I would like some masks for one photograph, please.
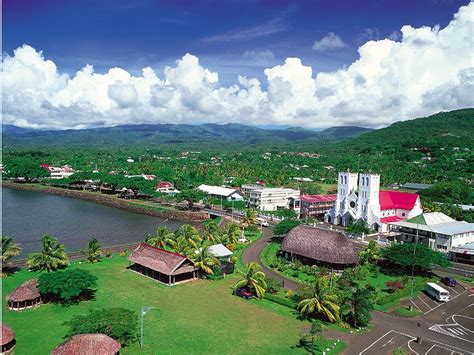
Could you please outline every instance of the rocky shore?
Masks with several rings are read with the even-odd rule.
[[[66,189],[46,186],[38,184],[24,184],[7,181],[2,181],[2,187],[19,190],[45,193],[90,201],[103,205],[124,210],[135,213],[166,219],[171,219],[186,222],[200,222],[209,219],[209,215],[207,213],[172,210],[160,211],[153,210],[149,208],[131,204],[126,200],[119,199],[114,196],[106,195],[98,193]]]

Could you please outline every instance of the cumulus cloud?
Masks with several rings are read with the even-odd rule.
[[[196,56],[188,54],[177,60],[174,65],[165,67],[161,77],[151,67],[143,68],[141,75],[133,75],[120,68],[112,68],[104,73],[98,73],[88,64],[72,75],[63,74],[51,59],[45,57],[43,53],[27,45],[17,48],[12,55],[3,55],[3,70],[0,74],[3,85],[3,122],[25,127],[44,128],[78,128],[139,123],[214,122],[218,123],[233,122],[252,124],[280,124],[318,128],[349,124],[378,127],[402,120],[472,105],[474,88],[474,70],[471,56],[472,30],[474,23],[474,2],[460,8],[446,28],[403,26],[397,38],[366,41],[358,50],[359,57],[355,62],[337,71],[316,73],[298,58],[288,58],[281,64],[265,69],[266,85],[254,78],[240,76],[234,85],[224,86],[219,83],[218,73],[203,67]]]
[[[347,46],[345,42],[341,39],[341,37],[336,34],[332,32],[330,32],[320,39],[315,41],[313,45],[312,49],[316,51],[321,51],[334,50],[343,48]]]

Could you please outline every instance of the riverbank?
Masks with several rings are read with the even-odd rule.
[[[131,201],[120,199],[112,195],[106,195],[96,192],[72,190],[41,185],[42,184],[30,184],[16,183],[8,181],[2,181],[2,187],[12,189],[24,191],[37,192],[55,195],[84,200],[134,213],[141,214],[164,219],[170,219],[185,222],[201,222],[209,219],[208,213],[196,212],[180,211],[173,209],[167,209],[159,210],[160,205],[144,204],[138,201]]]

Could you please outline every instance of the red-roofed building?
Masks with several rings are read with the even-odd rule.
[[[326,214],[325,218],[326,222],[346,226],[353,222],[360,220],[364,220],[371,229],[382,232],[388,232],[388,223],[402,221],[418,215],[422,213],[421,202],[418,194],[396,191],[380,191],[380,176],[376,174],[361,174],[346,172],[341,172],[339,174],[337,198],[332,209]]]
[[[316,218],[320,218],[325,216],[330,210],[334,206],[337,196],[336,194],[330,194],[326,195],[303,195],[300,197],[301,205],[301,216],[310,216]]]
[[[166,181],[160,181],[156,186],[156,192],[158,192],[168,194],[174,194],[179,193],[179,191],[175,189],[174,185],[170,182]]]

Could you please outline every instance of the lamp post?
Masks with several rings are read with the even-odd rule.
[[[418,330],[418,332],[417,343],[420,344],[422,343],[421,332],[421,324],[419,321],[417,324]]]
[[[143,347],[143,343],[144,327],[144,315],[152,309],[152,307],[141,306],[140,317],[140,349],[144,348]]]

